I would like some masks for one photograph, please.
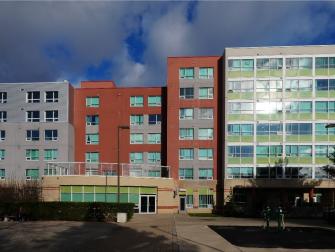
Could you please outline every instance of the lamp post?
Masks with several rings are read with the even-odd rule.
[[[118,128],[118,132],[117,149],[117,202],[119,205],[120,201],[120,131],[123,129],[130,129],[129,126],[125,125],[119,125]]]

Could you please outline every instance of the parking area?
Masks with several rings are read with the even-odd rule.
[[[335,237],[334,228],[319,220],[290,220],[285,224],[292,231],[297,232],[295,241],[291,233],[285,232],[280,235],[273,231],[266,233],[261,229],[262,220],[258,219],[227,218],[219,217],[192,217],[185,215],[160,214],[156,215],[135,215],[130,222],[123,224],[87,222],[41,221],[20,223],[14,222],[0,222],[0,251],[123,251],[233,251],[276,251],[287,252],[299,249],[299,252],[308,251],[320,251],[324,252],[335,251],[335,242],[328,237]],[[292,239],[298,247],[280,243],[281,240]],[[305,229],[312,232],[304,233]],[[319,233],[318,227],[323,227]],[[274,226],[275,222],[270,224]]]

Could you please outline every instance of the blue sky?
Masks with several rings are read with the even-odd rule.
[[[164,85],[166,80],[166,57],[171,56],[210,55],[221,55],[225,47],[324,44],[335,44],[335,2],[290,2],[286,1],[278,2],[207,2],[203,1],[163,2],[137,2],[0,2],[0,82],[24,82],[69,80],[76,86],[81,80],[114,80],[120,86],[141,86]]]

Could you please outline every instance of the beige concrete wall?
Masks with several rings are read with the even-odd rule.
[[[157,188],[157,213],[174,213],[178,212],[179,198],[174,194],[177,190],[177,185],[173,179],[165,178],[144,178],[124,177],[120,177],[120,186],[132,186],[155,187]],[[43,200],[48,201],[60,201],[60,186],[65,185],[106,185],[106,177],[102,176],[47,176],[42,178],[42,194]],[[112,185],[117,186],[117,177],[107,177],[107,185],[111,186]]]

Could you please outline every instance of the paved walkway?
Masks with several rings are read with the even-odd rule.
[[[256,252],[270,251],[291,252],[296,250],[279,248],[264,248],[238,247],[233,245],[210,228],[207,225],[228,226],[261,226],[263,222],[259,219],[249,219],[210,217],[191,217],[184,215],[158,214],[160,215],[135,215],[133,219],[129,222],[124,224],[106,223],[84,222],[46,221],[26,222],[22,223],[10,222],[0,222],[0,252],[15,251],[78,251],[82,252],[87,251],[137,251],[153,252],[160,251],[195,251],[218,251],[233,252],[237,251]],[[314,220],[300,221],[290,221],[286,226],[321,226],[335,229],[326,225],[323,221]],[[314,251],[322,252],[335,251],[335,248],[328,250],[310,250],[304,249],[298,251],[300,252]]]

